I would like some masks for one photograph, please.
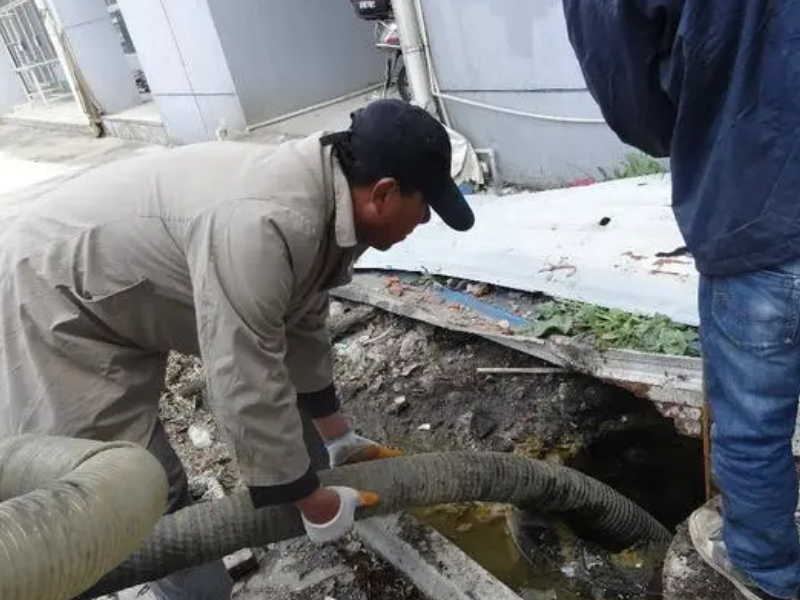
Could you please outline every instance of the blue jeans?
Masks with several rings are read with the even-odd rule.
[[[780,598],[796,598],[800,592],[800,542],[794,516],[798,501],[798,478],[792,453],[791,442],[795,427],[800,389],[800,259],[775,268],[727,277],[701,277],[699,299],[707,397],[713,414],[712,455],[714,475],[722,494],[724,525],[723,536],[731,561],[765,591]]]

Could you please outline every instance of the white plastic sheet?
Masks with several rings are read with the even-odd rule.
[[[371,250],[357,263],[357,268],[422,271],[491,283],[511,288],[593,303],[643,314],[664,314],[679,322],[698,325],[696,292],[698,276],[691,256],[658,256],[682,248],[683,242],[670,207],[670,183],[668,174],[614,181],[582,187],[501,196],[473,195],[468,198],[476,214],[476,226],[468,233],[451,231],[437,218],[419,229],[405,242],[386,252]]]

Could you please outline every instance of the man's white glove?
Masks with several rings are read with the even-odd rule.
[[[377,495],[371,492],[360,492],[352,488],[337,486],[331,486],[326,488],[336,493],[340,499],[339,509],[335,517],[326,523],[318,524],[311,523],[301,514],[302,520],[309,539],[316,544],[321,544],[337,540],[347,534],[353,528],[355,509],[362,506],[372,506],[378,503],[379,499]]]
[[[325,446],[329,455],[330,468],[346,464],[386,458],[393,458],[403,455],[402,451],[385,447],[367,438],[360,436],[350,430],[340,437],[326,442]]]

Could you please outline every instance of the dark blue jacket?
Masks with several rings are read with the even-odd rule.
[[[674,211],[687,244],[703,274],[724,275],[770,267],[800,256],[800,1],[786,0],[563,0],[570,36],[590,89],[611,126],[623,141],[655,156],[671,156]]]

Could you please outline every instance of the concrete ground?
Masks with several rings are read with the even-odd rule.
[[[95,138],[63,132],[50,131],[14,124],[0,123],[0,203],[0,216],[11,214],[18,208],[47,191],[89,169],[118,160],[147,153],[165,151],[165,147],[148,145],[116,138]]]

